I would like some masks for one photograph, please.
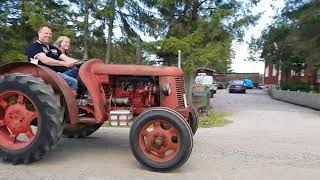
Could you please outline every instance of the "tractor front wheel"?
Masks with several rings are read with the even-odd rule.
[[[42,79],[34,77],[30,75],[16,73],[0,76],[0,149],[2,152],[2,158],[6,161],[14,164],[27,163],[38,160],[58,143],[62,136],[63,124],[63,115],[60,109],[60,102],[53,90],[52,87],[45,84]]]
[[[166,108],[152,108],[137,117],[130,130],[130,145],[132,153],[139,162],[146,167],[154,171],[165,171],[177,168],[184,164],[188,159],[192,151],[193,145],[193,141],[192,130],[186,121],[174,111]]]
[[[192,105],[192,109],[191,116],[189,116],[189,123],[192,130],[193,135],[195,135],[196,132],[198,128],[199,121],[199,117],[198,112],[192,104],[191,107]]]

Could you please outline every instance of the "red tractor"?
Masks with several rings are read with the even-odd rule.
[[[16,62],[0,66],[0,149],[3,159],[14,164],[29,163],[40,159],[49,151],[57,145],[62,136],[78,138],[88,136],[98,130],[105,121],[114,126],[125,125],[132,125],[130,131],[130,148],[136,159],[143,165],[152,170],[159,171],[171,170],[184,164],[188,159],[192,151],[193,143],[193,134],[198,130],[198,114],[186,100],[184,86],[183,71],[176,67],[154,67],[138,65],[108,65],[99,60],[92,60],[83,64],[80,69],[80,76],[89,93],[87,97],[77,98],[67,84],[57,73],[46,67],[25,62]],[[78,115],[79,110],[86,112],[82,117]]]

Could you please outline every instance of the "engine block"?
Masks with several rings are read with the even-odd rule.
[[[116,77],[113,84],[109,85],[106,92],[107,94],[107,98],[111,98],[112,106],[123,106],[146,107],[150,107],[155,105],[156,101],[156,97],[159,93],[158,91],[159,87],[158,82],[156,78],[150,77]]]

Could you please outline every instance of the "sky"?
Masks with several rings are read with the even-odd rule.
[[[263,74],[264,72],[264,62],[260,62],[246,61],[249,55],[249,47],[247,43],[245,43],[246,42],[250,41],[250,40],[252,36],[256,38],[260,37],[261,35],[262,30],[272,23],[273,19],[273,17],[277,12],[278,10],[283,8],[284,6],[284,0],[273,0],[275,1],[267,0],[261,0],[261,1],[257,6],[252,9],[253,13],[256,14],[262,12],[264,12],[263,13],[256,26],[255,27],[251,27],[247,30],[246,31],[244,39],[245,42],[243,43],[238,43],[234,41],[232,46],[235,53],[235,55],[233,59],[232,60],[231,68],[232,68],[234,72],[243,73],[253,73],[259,72],[257,73]],[[271,5],[275,6],[274,10]]]

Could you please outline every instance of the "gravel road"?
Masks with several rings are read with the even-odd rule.
[[[320,176],[320,123],[320,117],[313,110],[273,100],[260,90],[249,90],[247,94],[230,94],[220,89],[212,100],[213,105],[216,109],[233,112],[231,116],[227,118],[234,122],[224,127],[200,129],[194,137],[194,148],[190,158],[184,166],[172,172],[164,173],[151,172],[141,167],[130,152],[128,137],[130,129],[122,128],[102,128],[90,137],[83,139],[65,139],[59,146],[40,161],[29,165],[11,165],[0,161],[0,179],[62,179],[67,180],[78,179],[154,179],[183,179],[246,180],[266,180],[277,179],[300,180],[304,179],[311,180],[318,180]]]

